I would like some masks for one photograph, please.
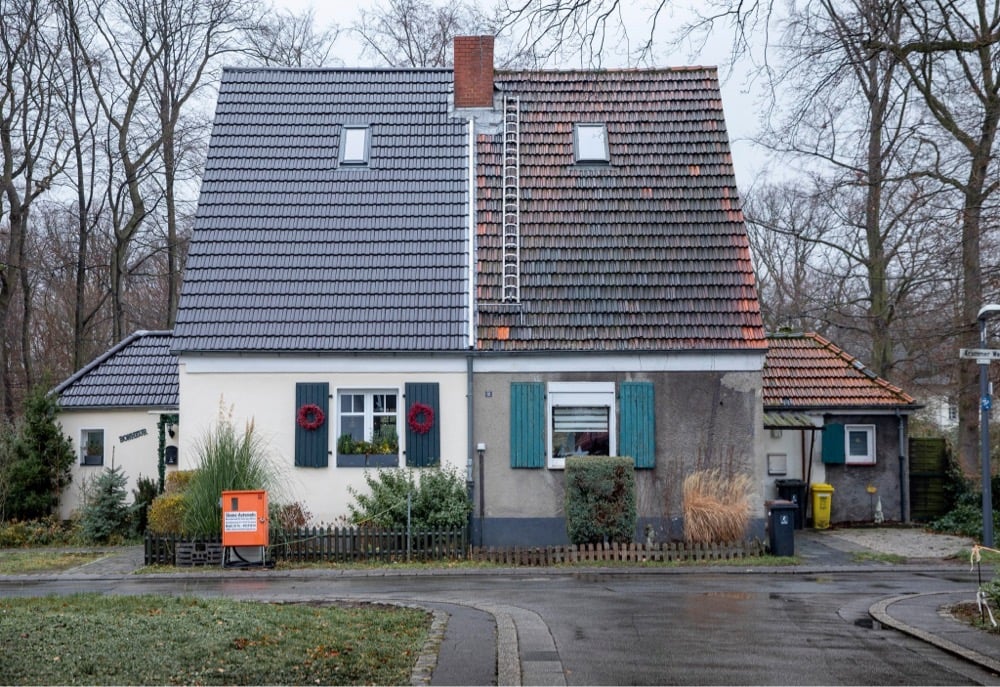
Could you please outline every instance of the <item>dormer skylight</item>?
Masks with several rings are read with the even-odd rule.
[[[369,161],[369,150],[370,146],[369,127],[365,125],[344,125],[341,141],[340,160],[343,165],[367,165]]]
[[[577,123],[574,127],[574,149],[575,161],[579,163],[608,163],[610,159],[606,127],[605,123]]]

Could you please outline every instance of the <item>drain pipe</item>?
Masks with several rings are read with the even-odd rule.
[[[908,493],[905,470],[907,450],[904,443],[905,439],[905,427],[906,417],[900,413],[898,407],[895,411],[898,424],[898,442],[899,464],[900,509],[900,520],[903,522],[909,522],[908,511]]]

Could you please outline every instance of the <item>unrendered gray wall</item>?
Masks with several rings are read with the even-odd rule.
[[[579,373],[545,374],[475,373],[473,385],[474,402],[473,443],[486,443],[482,475],[475,461],[474,524],[484,546],[539,545],[565,543],[563,470],[510,468],[510,382],[606,381],[651,381],[654,385],[656,417],[656,468],[636,471],[639,536],[644,539],[646,525],[653,525],[655,541],[677,540],[683,536],[682,484],[685,476],[696,470],[718,468],[726,474],[747,473],[754,475],[756,485],[763,470],[760,446],[762,429],[761,376],[759,372],[666,372],[658,373]],[[749,533],[759,535],[764,511],[762,493],[754,493],[753,505],[756,531]]]
[[[892,415],[830,415],[825,417],[826,423],[835,422],[876,426],[876,463],[872,465],[841,465],[829,464],[825,466],[827,482],[833,486],[835,490],[831,497],[831,523],[871,523],[874,518],[873,510],[879,496],[882,502],[884,519],[888,521],[902,521],[906,519],[902,509],[900,472],[902,468],[902,493],[908,492],[906,465],[900,461],[899,426],[900,419]],[[869,484],[877,489],[874,497],[866,491]]]

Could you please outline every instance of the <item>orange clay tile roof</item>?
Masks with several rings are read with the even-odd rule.
[[[914,398],[878,376],[858,360],[816,333],[770,334],[763,375],[763,404],[766,409],[844,408],[848,407],[893,408],[916,405]]]
[[[478,347],[490,351],[764,350],[766,343],[740,200],[736,186],[716,69],[698,67],[677,69],[496,72],[495,81],[500,94],[520,97],[520,305],[502,304],[501,134],[481,134],[477,141],[480,188],[478,194]],[[574,163],[574,123],[606,123],[610,160],[606,165]]]

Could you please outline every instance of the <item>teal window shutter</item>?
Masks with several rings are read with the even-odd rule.
[[[845,426],[841,423],[829,423],[824,426],[822,434],[822,462],[826,464],[845,464],[846,460],[845,443]]]
[[[296,402],[293,418],[295,425],[295,450],[294,465],[300,467],[328,467],[329,427],[335,420],[329,413],[329,383],[296,383]],[[299,408],[312,403],[320,408],[324,416],[323,424],[315,429],[309,430],[302,427],[298,421]]]
[[[440,424],[442,419],[439,410],[439,383],[405,383],[405,414],[402,421],[406,423],[406,448],[406,465],[410,467],[428,467],[440,465],[441,448],[440,435]],[[417,432],[411,427],[410,414],[415,404],[420,404],[429,408],[433,414],[433,420],[429,429],[423,433]],[[418,427],[426,423],[429,418],[421,414],[413,419]]]
[[[620,411],[618,455],[633,457],[636,468],[655,468],[655,429],[654,390],[652,382],[641,382],[623,382],[620,387],[619,407]]]
[[[512,468],[543,468],[545,464],[546,427],[545,420],[545,401],[544,384],[540,382],[512,382],[510,389],[510,459]]]

